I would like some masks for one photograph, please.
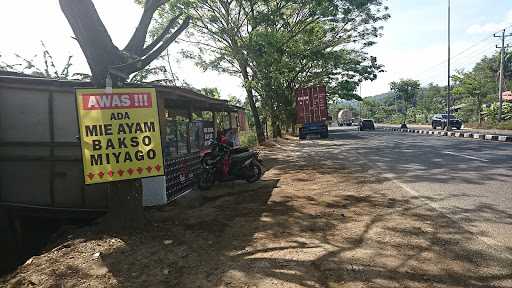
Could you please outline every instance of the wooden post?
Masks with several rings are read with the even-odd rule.
[[[191,153],[192,149],[191,148],[191,139],[192,121],[193,118],[192,113],[192,109],[189,105],[188,110],[188,115],[187,134],[187,153]]]
[[[216,120],[217,116],[215,111],[214,113],[212,110],[212,118],[213,124],[214,134],[214,138],[218,137],[217,136],[217,122],[216,124],[217,120],[216,122],[217,118]]]

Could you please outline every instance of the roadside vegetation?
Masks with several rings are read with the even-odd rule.
[[[265,127],[267,123],[273,137],[281,136],[282,132],[291,129],[295,119],[294,102],[294,88],[322,83],[327,85],[331,101],[342,99],[360,99],[356,92],[359,83],[366,80],[374,80],[383,68],[367,51],[381,35],[382,23],[389,18],[388,9],[381,0],[357,1],[271,1],[191,0],[189,1],[170,1],[160,8],[151,34],[158,35],[167,28],[166,23],[176,15],[187,14],[191,16],[191,26],[185,31],[186,37],[181,38],[184,47],[180,56],[191,59],[202,69],[217,71],[238,77],[243,84],[246,93],[244,106],[248,107],[259,144],[265,140]],[[145,1],[137,0],[138,4],[143,5]]]
[[[402,80],[390,83],[390,92],[383,94],[365,98],[360,102],[348,102],[340,103],[331,109],[331,113],[344,109],[352,109],[356,117],[371,118],[380,123],[399,124],[404,122],[418,124],[429,124],[432,116],[439,113],[446,113],[446,104],[447,86],[432,84],[420,87],[418,79],[400,79]],[[498,93],[499,53],[490,57],[484,57],[475,65],[471,71],[458,71],[453,75],[452,100],[451,106],[455,109],[454,115],[463,121],[466,127],[479,128],[512,129],[512,103],[503,103],[502,123],[498,123]],[[509,52],[505,58],[505,91],[512,89],[512,52]]]

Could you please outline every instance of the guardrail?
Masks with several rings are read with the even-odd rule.
[[[455,131],[442,131],[436,130],[414,129],[406,129],[396,128],[382,127],[383,130],[388,131],[407,133],[411,133],[427,135],[445,136],[450,137],[462,138],[475,139],[487,141],[503,142],[507,142],[512,143],[512,136],[505,135],[487,134],[476,133]]]

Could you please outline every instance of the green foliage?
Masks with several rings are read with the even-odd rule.
[[[240,145],[244,147],[253,147],[257,145],[257,140],[256,133],[253,131],[246,131],[244,132],[240,132]]]
[[[220,99],[221,97],[220,91],[215,87],[206,87],[201,89],[200,88],[201,93],[209,97],[213,98]]]
[[[367,118],[372,119],[378,123],[384,123],[389,122],[394,120],[395,115],[392,107],[387,106],[380,102],[370,97],[364,98],[362,102],[360,102],[360,111],[362,118]]]
[[[487,121],[491,122],[492,123],[496,123],[498,117],[499,109],[499,103],[494,103],[488,107],[483,110]],[[502,119],[506,121],[511,120],[512,120],[512,103],[504,102],[502,108],[503,106],[502,115]]]
[[[427,87],[421,88],[416,102],[417,106],[416,112],[420,114],[415,119],[420,123],[430,123],[431,117],[435,114],[440,113],[446,110],[446,88],[441,86],[430,83]]]
[[[237,97],[233,95],[230,95],[228,98],[228,103],[232,105],[238,106],[242,106],[243,104],[241,100]]]
[[[497,100],[499,64],[499,53],[490,57],[484,56],[474,67],[470,72],[460,71],[453,76],[454,84],[453,93],[454,91],[454,105],[462,108],[456,115],[461,118],[466,122],[476,122],[482,125],[482,112],[486,115],[485,120],[493,123],[497,120],[498,110]],[[508,53],[505,58],[505,87],[512,88],[512,53]],[[482,110],[484,104],[491,107]],[[504,116],[508,117],[504,110]]]
[[[303,7],[293,5],[293,1],[285,1],[289,9],[283,10],[282,2],[268,3],[270,11],[275,11],[268,19],[264,19],[259,22],[261,29],[254,32],[247,45],[255,74],[253,86],[262,100],[263,114],[272,119],[272,122],[287,125],[293,123],[295,116],[294,101],[294,88],[320,84],[327,85],[329,99],[332,104],[338,99],[361,99],[355,92],[361,81],[368,80],[374,80],[378,72],[382,71],[382,66],[377,63],[375,57],[370,57],[364,52],[364,48],[355,49],[344,46],[352,40],[342,39],[341,35],[351,34],[339,25],[323,20],[320,14],[316,20],[309,18],[300,19]],[[378,36],[377,29],[372,32],[363,31],[353,27],[353,34],[368,39]],[[368,21],[369,26],[379,21],[387,19],[388,15],[384,14]],[[331,13],[335,20],[338,15],[325,6],[323,12],[311,11],[312,15],[316,13]],[[303,28],[301,33],[297,33],[292,29],[295,25]],[[315,5],[315,1],[310,1],[305,9],[311,9]],[[370,43],[363,44],[359,43],[364,47]]]
[[[484,65],[477,65],[473,70],[475,71],[467,72],[460,71],[455,75],[453,76],[454,84],[453,93],[455,100],[462,108],[458,115],[461,118],[466,122],[481,122],[481,118],[482,106],[485,99],[496,90],[496,83],[492,78],[492,72],[489,70],[484,70],[480,69]]]
[[[404,107],[404,102],[402,97],[398,96],[395,92],[391,92],[365,98],[361,105],[363,109],[363,117],[371,118],[380,123],[402,124],[404,120],[409,123],[429,123],[431,118],[434,114],[441,113],[446,110],[445,105],[446,89],[437,85],[431,84],[427,86],[416,89],[416,81],[412,80],[411,82],[414,89],[415,96],[407,96],[407,111]],[[397,81],[395,86],[399,86]]]
[[[195,61],[197,65],[205,70],[214,70],[240,77],[246,89],[248,100],[255,104],[250,106],[252,114],[256,117],[260,114],[265,118],[269,118],[275,127],[283,126],[287,127],[293,122],[295,117],[293,92],[295,88],[312,85],[323,84],[327,85],[331,103],[338,99],[361,99],[355,92],[360,82],[367,80],[374,80],[382,69],[376,58],[367,54],[367,48],[375,44],[375,39],[381,36],[381,23],[390,17],[382,0],[343,1],[333,0],[259,0],[243,1],[221,0],[171,0],[158,14],[158,19],[154,34],[161,30],[168,19],[181,12],[189,13],[193,19],[192,29],[187,30],[187,37],[181,41],[193,44],[182,55]]]
[[[390,90],[394,92],[397,98],[397,100],[402,102],[401,107],[402,113],[404,117],[403,119],[403,123],[407,123],[408,114],[408,110],[410,106],[416,107],[416,102],[418,94],[420,90],[420,83],[418,80],[408,79],[402,79],[397,82],[394,81],[390,83]],[[414,122],[416,122],[416,117],[414,117]]]

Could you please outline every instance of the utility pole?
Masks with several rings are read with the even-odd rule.
[[[505,49],[511,46],[505,44],[505,38],[512,36],[512,34],[506,34],[506,30],[504,28],[500,36],[498,33],[494,33],[494,37],[501,38],[501,47],[497,45],[496,44],[496,48],[501,49],[500,56],[500,62],[499,83],[499,93],[498,97],[499,99],[499,103],[498,122],[501,122],[502,118],[503,96],[504,88],[503,90],[504,78],[504,65]]]
[[[448,0],[448,72],[447,103],[447,125],[446,127],[447,131],[451,131],[450,118],[451,111],[450,107],[451,97],[451,2],[452,1]]]
[[[362,107],[363,99],[360,103],[360,124],[362,119],[363,119],[362,111]],[[359,86],[359,95],[362,99],[362,81]]]

